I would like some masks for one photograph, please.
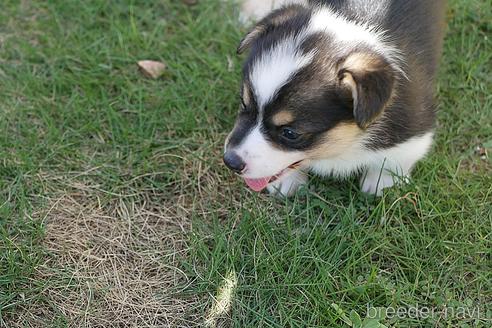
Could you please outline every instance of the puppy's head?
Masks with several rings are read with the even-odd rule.
[[[244,65],[241,92],[241,106],[235,126],[226,141],[224,161],[229,168],[242,175],[253,190],[259,191],[290,170],[308,164],[311,160],[334,158],[362,140],[366,129],[383,111],[392,97],[395,81],[395,69],[388,48],[379,43],[378,34],[369,27],[355,24],[339,17],[326,8],[311,8],[298,5],[291,5],[273,12],[257,24],[242,40],[238,49],[239,54],[250,50]]]

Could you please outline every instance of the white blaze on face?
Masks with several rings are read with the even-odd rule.
[[[246,164],[246,170],[242,177],[256,179],[275,176],[292,164],[301,160],[304,158],[304,154],[299,151],[285,151],[272,146],[270,142],[266,140],[264,136],[261,132],[258,124],[246,137],[236,150],[237,154],[241,157]]]
[[[288,37],[270,50],[265,52],[256,60],[251,69],[250,75],[250,79],[256,100],[261,114],[263,108],[268,102],[272,100],[281,87],[285,85],[294,75],[297,72],[311,62],[314,55],[313,53],[304,54],[297,48],[303,37]]]
[[[258,120],[255,126],[234,150],[246,164],[246,169],[243,175],[250,187],[255,188],[251,183],[255,182],[248,179],[262,179],[262,181],[255,181],[259,191],[267,183],[270,178],[279,174],[291,165],[303,159],[304,153],[297,151],[280,150],[267,140],[261,131],[264,107],[275,98],[278,91],[301,69],[311,63],[314,53],[304,54],[299,50],[299,45],[302,40],[301,36],[295,37],[291,36],[283,40],[259,56],[253,64],[250,71],[250,80],[253,92],[258,108]]]

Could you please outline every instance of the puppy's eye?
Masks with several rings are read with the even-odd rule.
[[[288,140],[296,140],[301,135],[299,134],[290,128],[286,128],[286,127],[282,129],[282,137]]]

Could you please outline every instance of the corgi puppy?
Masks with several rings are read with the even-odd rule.
[[[424,157],[432,145],[436,117],[435,84],[439,63],[445,26],[446,0],[306,0],[284,5],[284,1],[244,0],[243,9],[259,9],[242,12],[244,18],[265,13],[268,3],[271,8],[280,5],[257,22],[241,41],[237,50],[239,54],[247,53],[243,69],[240,97],[241,105],[234,128],[227,138],[223,160],[227,167],[241,176],[253,191],[267,190],[272,194],[290,196],[307,181],[307,172],[342,177],[359,173],[362,192],[380,195],[383,189],[408,180],[415,163]]]

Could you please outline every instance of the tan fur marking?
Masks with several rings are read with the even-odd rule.
[[[354,103],[354,108],[357,107],[357,99],[358,95],[357,94],[357,85],[353,77],[350,73],[344,73],[342,80],[342,83],[348,87],[351,90]]]
[[[347,69],[357,71],[365,71],[369,72],[377,70],[379,66],[380,60],[375,54],[367,53],[355,53],[348,56],[344,63],[344,67]]]
[[[321,140],[322,140],[316,147],[307,153],[309,159],[317,160],[322,159],[327,159],[338,156],[344,153],[353,146],[361,139],[363,132],[357,125],[356,123],[341,123],[325,133]]]
[[[294,121],[294,117],[292,113],[293,112],[283,110],[275,114],[272,119],[272,122],[277,126],[287,125],[293,122]]]
[[[365,74],[375,72],[384,69],[386,64],[382,60],[377,54],[360,52],[358,53],[354,53],[348,56],[343,65],[344,69],[349,70],[343,76],[341,82],[343,84],[351,90],[354,103],[354,109],[357,108],[358,102],[358,91],[357,84],[352,74],[360,73]],[[392,87],[390,98],[383,104],[383,107],[379,114],[372,118],[372,120],[364,125],[365,129],[383,116],[385,109],[391,105],[396,97],[396,88]]]

